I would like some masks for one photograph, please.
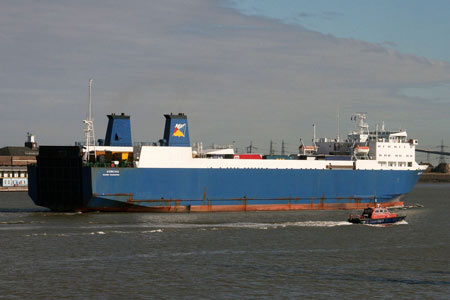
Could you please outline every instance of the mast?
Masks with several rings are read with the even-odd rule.
[[[311,125],[313,126],[313,137],[312,142],[313,146],[315,146],[316,138],[315,124]]]
[[[336,140],[339,144],[340,140],[340,111],[339,106],[338,104],[337,111],[337,133]]]
[[[84,131],[85,133],[85,152],[83,156],[84,161],[87,162],[89,159],[89,155],[91,148],[91,144],[94,151],[94,156],[96,160],[95,141],[95,137],[94,126],[92,116],[92,85],[93,79],[89,79],[89,93],[88,114],[87,119],[83,120],[83,124],[84,123],[86,127]]]

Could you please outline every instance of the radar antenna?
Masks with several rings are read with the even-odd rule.
[[[369,126],[365,121],[367,117],[367,113],[363,112],[358,112],[360,113],[356,113],[351,116],[351,120],[358,122],[357,126],[360,134],[369,133]],[[384,130],[384,126],[383,124],[383,128]]]

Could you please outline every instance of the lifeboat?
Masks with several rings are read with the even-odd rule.
[[[311,154],[317,151],[317,147],[315,146],[307,146],[301,145],[299,149],[302,153],[307,154]]]
[[[348,221],[348,222],[356,224],[378,224],[395,223],[404,220],[407,216],[399,216],[398,214],[389,212],[389,209],[378,206],[374,208],[366,208],[361,215],[356,216],[350,215]]]
[[[370,149],[368,146],[364,146],[356,145],[354,148],[354,153],[357,154],[368,154]]]

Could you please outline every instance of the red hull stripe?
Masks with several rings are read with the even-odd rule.
[[[303,210],[347,210],[362,209],[370,206],[374,206],[373,204],[363,203],[351,203],[341,204],[289,204],[249,205],[209,205],[187,206],[155,206],[151,207],[147,206],[139,206],[133,205],[121,207],[101,207],[91,208],[87,210],[84,209],[80,211],[94,211],[117,212],[227,212],[250,211],[280,211]],[[380,206],[384,207],[403,206],[404,202],[400,201],[383,203]]]

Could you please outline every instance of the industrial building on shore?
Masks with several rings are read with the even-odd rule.
[[[27,140],[24,146],[7,146],[0,149],[0,191],[26,191],[28,188],[28,178],[27,165],[30,164],[36,163],[36,157],[38,154],[38,146],[35,140],[35,136],[29,132],[27,135]]]

